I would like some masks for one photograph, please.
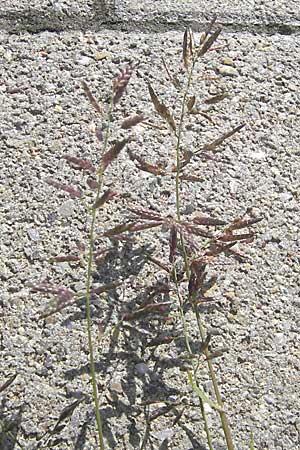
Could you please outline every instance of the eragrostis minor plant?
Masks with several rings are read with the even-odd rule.
[[[86,204],[86,212],[90,219],[90,227],[87,242],[79,245],[77,254],[62,255],[52,258],[52,262],[58,261],[83,262],[86,268],[85,291],[75,293],[70,287],[50,285],[46,283],[31,286],[32,291],[50,294],[53,298],[46,311],[41,314],[41,319],[58,312],[84,298],[86,303],[86,323],[91,375],[99,445],[101,450],[105,448],[95,365],[92,335],[91,300],[95,297],[101,299],[101,294],[120,285],[122,280],[100,286],[94,286],[92,273],[106,249],[98,246],[99,237],[103,240],[123,242],[144,230],[161,229],[163,233],[169,232],[168,248],[163,251],[168,257],[162,259],[149,254],[144,255],[147,261],[165,274],[164,280],[150,286],[143,302],[136,307],[122,313],[120,321],[111,328],[112,339],[117,339],[119,334],[128,324],[143,321],[159,320],[163,325],[163,332],[153,334],[146,344],[150,349],[163,345],[167,348],[181,335],[184,339],[186,354],[177,356],[189,362],[185,368],[188,384],[198,399],[198,403],[184,398],[172,403],[162,399],[163,407],[146,419],[146,432],[140,448],[145,448],[153,420],[172,411],[177,411],[174,424],[181,420],[187,408],[200,408],[209,449],[213,449],[212,439],[204,407],[206,403],[219,414],[228,450],[234,450],[234,445],[225,409],[214,368],[213,359],[217,354],[211,348],[211,335],[206,332],[203,322],[202,305],[213,304],[214,298],[209,295],[210,290],[217,280],[217,276],[210,273],[210,268],[219,258],[236,257],[241,261],[246,258],[236,250],[237,244],[250,244],[256,236],[251,227],[262,219],[246,213],[230,222],[200,212],[183,221],[181,189],[183,183],[193,183],[201,181],[201,174],[191,172],[191,163],[197,157],[214,160],[216,153],[226,140],[238,133],[246,124],[241,123],[197,149],[187,149],[183,143],[189,117],[198,114],[208,122],[212,123],[208,112],[195,105],[199,100],[191,93],[196,69],[199,63],[205,64],[207,55],[217,49],[215,43],[222,30],[214,18],[197,40],[190,28],[184,32],[182,48],[182,68],[176,76],[163,58],[163,64],[170,87],[175,93],[179,112],[176,116],[161,99],[160,95],[152,84],[148,83],[149,96],[157,116],[161,119],[163,126],[167,126],[174,145],[174,164],[149,162],[131,147],[134,140],[131,130],[138,125],[160,131],[160,127],[142,114],[129,115],[119,124],[127,136],[120,140],[114,140],[111,134],[114,113],[137,66],[136,62],[129,64],[113,82],[110,99],[106,112],[93,95],[87,83],[83,81],[82,88],[104,127],[96,127],[95,136],[101,149],[97,166],[80,157],[67,154],[63,156],[67,163],[86,173],[86,186],[95,192],[93,200]],[[174,179],[175,200],[173,214],[166,217],[157,204],[157,210],[141,208],[128,203],[124,215],[124,221],[114,226],[101,222],[101,232],[96,235],[96,226],[99,230],[99,213],[112,198],[117,199],[119,195],[111,189],[103,190],[103,182],[107,169],[125,151],[138,171],[145,171],[162,180],[162,186],[165,177],[170,176]],[[85,193],[76,186],[59,182],[53,179],[46,179],[47,183],[57,189],[64,191],[73,198],[82,200]],[[199,343],[197,352],[191,345],[191,330],[186,315],[191,312],[195,317]],[[209,397],[201,387],[201,374],[206,367],[213,386],[214,397]],[[181,325],[179,334],[169,327],[168,316],[171,308],[175,309]],[[218,103],[228,97],[228,93],[221,92],[204,100],[205,106]],[[58,422],[69,416],[81,402],[69,406]],[[164,300],[161,294],[168,294],[170,300]],[[149,401],[148,405],[158,403]]]

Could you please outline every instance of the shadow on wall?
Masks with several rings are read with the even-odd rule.
[[[0,11],[0,30],[4,30],[10,33],[26,32],[35,33],[44,31],[57,32],[72,30],[78,30],[97,29],[103,24],[115,24],[119,21],[115,16],[115,0],[93,0],[92,5],[84,11],[81,10],[81,6],[74,3],[71,7],[67,7],[58,1],[51,6],[44,9],[30,8],[24,9],[12,8]]]
[[[18,435],[22,420],[22,407],[16,407],[14,410],[10,404],[8,407],[7,402],[5,397],[1,400],[0,409],[0,449],[13,450],[18,446]],[[17,375],[15,375],[6,383],[0,388],[0,392],[6,384],[7,386],[15,379]]]
[[[132,11],[126,11],[126,6],[122,5],[122,12],[129,16],[124,20],[118,13],[118,0],[90,0],[86,9],[74,2],[69,6],[64,5],[63,0],[53,0],[52,5],[44,9],[31,8],[23,9],[14,8],[0,9],[0,29],[10,33],[20,33],[24,32],[35,33],[46,31],[52,32],[75,31],[98,31],[102,28],[117,29],[124,31],[163,32],[174,30],[183,30],[188,26],[192,27],[194,31],[202,31],[208,20],[205,14],[200,14],[196,11],[187,11],[169,15],[169,11],[159,13],[155,10],[149,18],[142,17],[138,19],[132,16]],[[229,32],[248,32],[266,35],[280,34],[285,35],[300,34],[300,27],[298,17],[292,24],[290,17],[275,16],[268,13],[264,17],[244,13],[240,15],[223,11],[220,18],[224,29]]]

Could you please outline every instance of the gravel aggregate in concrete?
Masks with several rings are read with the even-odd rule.
[[[2,393],[1,418],[24,448],[97,449],[88,362],[84,299],[61,313],[37,321],[49,300],[41,293],[30,293],[28,282],[60,283],[81,292],[85,268],[73,263],[49,264],[49,257],[79,250],[75,243],[85,241],[88,227],[83,203],[44,183],[48,176],[87,189],[85,176],[72,168],[61,158],[65,153],[91,159],[95,164],[99,159],[99,147],[92,131],[97,120],[81,89],[80,81],[84,78],[103,105],[107,105],[112,80],[129,61],[138,61],[139,65],[117,110],[113,130],[114,140],[127,135],[117,121],[133,113],[143,113],[158,125],[163,125],[149,99],[146,82],[150,81],[159,96],[177,116],[176,92],[167,80],[160,61],[163,55],[173,72],[180,69],[182,33],[177,30],[158,33],[114,30],[90,31],[71,30],[14,33],[7,28],[7,10],[44,9],[44,2],[25,2],[15,5],[7,1],[0,16],[0,107],[1,137],[0,141],[1,249],[0,275],[1,339],[1,385],[14,373],[19,374],[11,386]],[[248,210],[265,219],[257,226],[258,236],[254,243],[241,249],[250,259],[241,264],[227,259],[215,269],[220,275],[215,293],[219,310],[203,308],[204,321],[211,332],[213,348],[229,347],[228,351],[214,362],[238,450],[249,449],[250,435],[254,433],[256,448],[263,450],[294,450],[299,447],[299,205],[300,174],[299,97],[299,36],[295,33],[224,32],[219,39],[224,48],[206,57],[205,72],[209,77],[203,81],[204,66],[197,72],[195,93],[198,102],[221,91],[230,92],[230,99],[207,108],[215,123],[214,127],[198,116],[191,116],[183,142],[195,150],[241,122],[247,122],[246,128],[226,143],[213,161],[195,157],[191,166],[202,182],[182,185],[183,217],[200,212],[231,220]],[[114,325],[125,311],[142,301],[138,294],[146,279],[150,283],[162,276],[140,255],[143,250],[163,258],[169,241],[166,233],[148,232],[140,235],[134,243],[117,243],[92,277],[99,285],[121,279],[123,285],[93,300],[92,308],[96,366],[107,447],[115,449],[139,449],[145,432],[145,401],[164,398],[174,402],[183,396],[194,399],[178,357],[185,348],[180,340],[152,351],[144,346],[154,332],[164,330],[159,321],[133,323],[122,331],[114,347],[102,324]],[[163,211],[165,215],[174,213],[174,177],[162,179],[137,170],[124,151],[108,171],[104,184],[122,194],[103,209],[98,230],[123,220],[125,200],[139,207]],[[148,448],[205,449],[205,437],[198,409],[187,408],[181,420],[173,427],[174,416],[171,412],[153,421]],[[174,147],[167,127],[157,137],[157,129],[136,127],[130,149],[153,163],[163,160],[171,167],[174,157]],[[206,407],[209,424],[213,429],[215,450],[225,449],[215,411]],[[294,23],[298,19],[296,2],[280,3],[272,11]],[[81,401],[58,433],[42,437],[48,430],[53,430],[62,411],[76,400]],[[56,9],[56,15],[65,13],[75,2],[45,2],[45,7]],[[149,4],[119,3],[142,11],[134,14],[149,15]],[[202,387],[211,394],[210,380],[205,373],[201,379]],[[2,433],[2,448],[12,449],[10,436]],[[156,2],[162,12],[169,10],[171,2]],[[96,4],[86,1],[86,15]],[[193,328],[193,316],[188,312],[189,325]],[[149,407],[152,414],[160,404]],[[178,12],[185,10],[177,1]],[[225,14],[230,2],[224,2]]]

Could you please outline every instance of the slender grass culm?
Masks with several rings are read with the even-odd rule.
[[[161,100],[156,88],[148,82],[149,99],[172,140],[174,151],[174,165],[149,162],[132,149],[131,144],[134,140],[130,130],[137,125],[160,132],[161,127],[142,114],[133,115],[123,120],[120,127],[128,136],[120,140],[111,139],[112,122],[115,109],[125,92],[130,79],[137,68],[138,64],[129,64],[113,82],[111,94],[106,113],[95,98],[86,82],[81,82],[84,92],[102,124],[95,127],[95,136],[101,149],[98,166],[94,166],[89,160],[69,155],[63,155],[67,163],[87,174],[87,187],[95,192],[92,201],[90,194],[85,205],[89,221],[89,234],[85,245],[80,245],[81,255],[64,255],[52,258],[53,262],[81,262],[86,267],[85,291],[78,293],[67,287],[45,284],[31,285],[31,290],[52,295],[55,299],[40,317],[44,318],[76,303],[80,299],[85,298],[86,323],[90,371],[97,429],[97,446],[102,450],[108,447],[104,439],[92,334],[91,302],[94,296],[101,297],[102,293],[118,287],[122,281],[95,287],[93,283],[93,273],[97,268],[99,251],[96,240],[125,242],[144,230],[150,234],[152,229],[170,233],[166,250],[158,249],[157,255],[144,251],[143,257],[150,266],[164,274],[164,279],[149,286],[142,302],[122,313],[118,322],[113,324],[109,331],[112,340],[116,341],[123,330],[142,321],[161,323],[162,332],[152,328],[153,335],[147,337],[146,348],[154,350],[165,345],[166,353],[173,343],[181,340],[185,348],[184,353],[177,349],[179,363],[183,366],[182,381],[188,385],[192,398],[183,397],[172,401],[162,398],[163,407],[150,413],[146,413],[145,426],[146,431],[140,442],[139,449],[146,449],[154,420],[174,414],[173,426],[181,422],[187,409],[194,408],[200,411],[208,447],[213,450],[213,437],[206,411],[207,405],[218,414],[228,450],[235,450],[226,410],[226,403],[222,399],[213,361],[219,355],[211,349],[211,336],[205,329],[203,318],[203,305],[214,304],[214,298],[209,295],[217,280],[211,269],[220,258],[233,257],[243,260],[243,256],[234,248],[238,244],[250,244],[256,236],[250,228],[263,219],[244,214],[230,222],[201,213],[187,219],[183,219],[182,183],[201,183],[201,176],[191,172],[192,162],[197,158],[213,159],[220,146],[228,139],[244,127],[244,123],[239,124],[199,148],[187,149],[185,135],[190,117],[197,114],[207,122],[212,123],[209,113],[196,106],[197,100],[193,88],[198,67],[204,65],[208,54],[219,48],[215,44],[222,30],[214,18],[198,38],[189,28],[184,32],[182,48],[182,69],[175,77],[164,58],[162,64],[177,103],[173,111]],[[165,177],[173,181],[174,197],[173,214],[165,216],[161,210],[147,209],[127,203],[125,221],[111,227],[99,218],[99,211],[117,194],[110,189],[103,189],[106,171],[123,150],[137,170],[144,171],[160,179],[163,187]],[[65,192],[73,198],[83,199],[83,192],[75,186],[47,179],[48,184]],[[57,432],[60,421],[71,415],[81,401],[77,401],[63,412],[52,432]],[[203,372],[208,373],[213,389],[212,396],[203,391],[202,387]],[[205,99],[205,105],[216,104],[229,96],[225,91]],[[149,400],[142,403],[146,411],[158,402]],[[178,330],[171,326],[170,315],[176,318]],[[193,331],[189,324],[193,316]],[[198,344],[195,349],[195,339]]]

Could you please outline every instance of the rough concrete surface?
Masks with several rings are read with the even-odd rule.
[[[249,449],[252,432],[256,450],[295,450],[300,447],[299,382],[300,269],[299,194],[300,189],[299,8],[298,1],[141,1],[106,2],[77,0],[2,0],[0,14],[0,306],[0,389],[1,449],[98,449],[88,361],[84,300],[44,319],[39,319],[51,297],[31,291],[28,284],[45,282],[69,287],[74,293],[84,290],[84,266],[73,262],[49,263],[51,256],[78,252],[78,242],[87,242],[88,223],[84,203],[46,184],[47,177],[81,187],[91,205],[92,195],[86,184],[86,174],[69,166],[61,156],[68,154],[98,162],[100,149],[93,132],[98,120],[84,95],[80,82],[84,78],[103,107],[107,106],[113,80],[130,61],[140,63],[113,117],[112,141],[130,134],[119,127],[123,117],[142,112],[157,128],[138,126],[128,147],[153,165],[163,161],[170,168],[174,160],[174,142],[168,128],[155,112],[148,93],[147,81],[178,120],[178,92],[167,78],[161,59],[183,81],[182,48],[183,30],[188,24],[197,34],[214,14],[224,26],[218,41],[219,48],[204,57],[195,74],[193,92],[204,115],[190,115],[184,131],[183,146],[194,152],[244,121],[247,126],[221,146],[212,159],[195,155],[189,167],[202,181],[181,184],[182,218],[187,219],[201,213],[230,221],[248,211],[254,217],[262,217],[254,243],[237,247],[248,259],[225,258],[210,269],[220,275],[213,293],[216,305],[200,309],[211,336],[211,352],[226,347],[227,351],[214,361],[222,395],[237,450]],[[123,315],[142,304],[144,288],[163,278],[164,272],[143,257],[147,253],[168,263],[168,236],[165,230],[141,233],[132,241],[124,242],[98,238],[96,245],[109,250],[92,274],[96,286],[119,281],[121,285],[93,299],[92,310],[96,368],[106,449],[134,449],[150,449],[208,449],[197,398],[191,391],[182,363],[185,347],[175,294],[169,295],[171,322],[165,325],[157,317],[127,323],[116,342],[111,339],[112,328]],[[100,213],[97,234],[127,218],[126,204],[159,212],[166,217],[175,215],[174,175],[163,178],[138,170],[125,151],[109,168],[103,183],[119,193]],[[215,450],[226,449],[217,413],[207,403],[205,407]],[[180,336],[169,345],[146,347],[155,336],[178,330]],[[195,320],[188,310],[187,322],[193,349],[199,349]],[[203,358],[198,383],[214,399]],[[163,405],[180,402],[179,406],[155,418],[147,431],[147,419]],[[229,92],[229,98],[215,105],[206,105],[203,100],[221,92]],[[61,414],[72,404],[75,408],[58,424]],[[8,387],[2,385],[16,375]]]

